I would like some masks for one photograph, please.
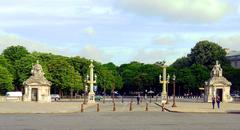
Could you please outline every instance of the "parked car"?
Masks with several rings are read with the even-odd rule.
[[[239,94],[231,94],[231,96],[235,98],[239,98],[240,96]]]
[[[20,91],[16,91],[12,92],[7,92],[6,95],[6,99],[9,100],[19,100],[19,102],[22,98],[22,92]]]
[[[95,101],[99,101],[103,99],[103,96],[99,95],[96,95],[95,97]]]
[[[118,92],[114,92],[114,98],[122,98],[122,97]],[[111,96],[112,98],[112,95]]]
[[[56,101],[60,100],[60,98],[59,94],[51,94],[51,99]]]

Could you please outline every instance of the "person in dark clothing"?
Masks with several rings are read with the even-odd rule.
[[[217,96],[216,100],[218,108],[219,110],[220,106],[220,98],[221,97]]]
[[[138,94],[137,99],[137,104],[139,105],[140,98],[140,94]]]
[[[212,107],[214,110],[215,106],[215,97],[213,95],[212,100]]]

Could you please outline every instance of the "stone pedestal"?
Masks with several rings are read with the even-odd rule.
[[[95,93],[93,92],[89,92],[88,97],[88,103],[95,103]]]
[[[167,101],[167,93],[166,92],[162,92],[161,95],[161,103],[164,103],[164,105]]]

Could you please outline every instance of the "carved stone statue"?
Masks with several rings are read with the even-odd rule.
[[[33,67],[31,71],[31,73],[33,76],[40,77],[44,76],[44,73],[42,67],[39,63],[39,62],[37,59],[37,64],[34,66]]]
[[[216,63],[216,64],[213,68],[211,72],[211,77],[222,77],[222,69],[219,63],[218,62],[217,60]]]

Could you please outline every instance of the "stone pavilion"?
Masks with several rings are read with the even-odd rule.
[[[51,102],[50,90],[51,82],[46,79],[44,75],[44,73],[42,67],[39,63],[38,60],[37,62],[32,68],[31,72],[32,76],[25,81],[24,80],[23,86],[24,84],[24,95],[23,100],[26,101],[44,102]]]
[[[230,87],[232,84],[222,75],[223,71],[220,64],[216,60],[216,66],[215,64],[211,72],[211,76],[209,80],[205,82],[204,95],[204,101],[207,102],[212,102],[212,97],[215,96],[213,97],[219,96],[221,101],[224,102],[231,102],[233,100],[231,96],[230,95]]]

